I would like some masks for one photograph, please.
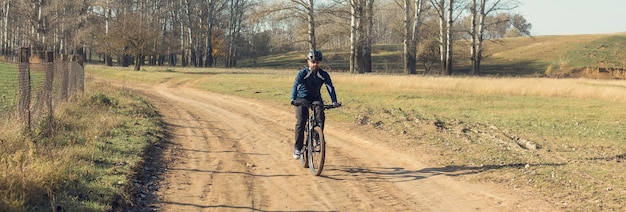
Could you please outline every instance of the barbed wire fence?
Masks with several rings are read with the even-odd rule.
[[[38,123],[42,121],[51,121],[55,110],[58,106],[71,99],[78,94],[84,92],[84,64],[82,59],[78,56],[55,54],[52,52],[37,52],[38,57],[31,57],[31,50],[28,48],[20,48],[18,52],[17,60],[17,77],[11,76],[6,76],[8,82],[4,87],[0,86],[0,92],[4,91],[2,100],[7,101],[2,103],[4,114],[0,114],[0,118],[15,115],[17,123],[22,130],[29,133],[33,131],[33,123]],[[10,102],[11,99],[17,99],[15,103]],[[17,84],[11,81],[11,79],[17,80]],[[15,111],[15,113],[5,113],[8,111]],[[1,73],[7,75],[12,73]],[[10,97],[15,94],[14,98]]]

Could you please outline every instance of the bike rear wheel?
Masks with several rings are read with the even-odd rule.
[[[314,134],[311,136],[312,140],[308,142],[308,146],[307,150],[308,154],[309,166],[311,173],[316,176],[319,176],[322,172],[325,160],[325,140],[323,132],[320,126],[315,126],[312,132]]]

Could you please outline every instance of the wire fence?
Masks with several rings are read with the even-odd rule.
[[[0,118],[8,120],[15,118],[16,122],[24,129],[28,131],[32,130],[32,124],[52,117],[56,108],[76,95],[84,91],[84,67],[80,57],[75,56],[55,54],[51,52],[40,53],[37,57],[31,57],[30,49],[23,48],[19,50],[17,64],[13,63],[7,63],[0,65],[0,78],[3,82],[0,85]]]

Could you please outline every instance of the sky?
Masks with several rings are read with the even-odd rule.
[[[536,36],[543,35],[562,35],[585,34],[602,34],[626,32],[626,0],[519,0],[520,5],[515,11],[525,17],[528,22],[532,24],[531,34]]]

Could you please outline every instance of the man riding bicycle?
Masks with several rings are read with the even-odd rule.
[[[293,85],[291,96],[291,104],[296,106],[295,113],[297,121],[295,127],[295,140],[293,156],[295,159],[299,159],[301,150],[303,145],[305,124],[309,115],[308,108],[304,105],[318,102],[319,104],[314,109],[316,110],[318,117],[316,117],[323,129],[325,119],[323,102],[320,90],[322,85],[325,84],[328,92],[332,101],[333,106],[337,107],[341,106],[337,99],[334,87],[331,80],[330,75],[319,67],[322,60],[322,52],[318,50],[310,50],[307,55],[307,62],[308,66],[298,72]]]

